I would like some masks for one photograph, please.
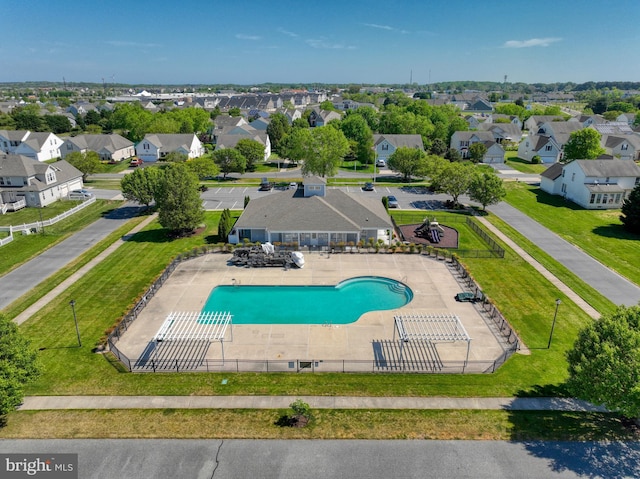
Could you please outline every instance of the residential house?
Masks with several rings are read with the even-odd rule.
[[[470,111],[482,113],[489,113],[493,112],[493,105],[487,100],[483,98],[478,97],[471,102],[467,105],[466,111]]]
[[[598,124],[602,124],[607,123],[606,119],[600,115],[579,115],[579,116],[571,118],[567,121],[572,122],[577,122],[581,124],[583,128]]]
[[[35,159],[39,161],[46,161],[58,158],[60,157],[60,148],[63,142],[58,136],[50,132],[29,132],[26,136],[14,150],[13,153]]]
[[[549,122],[545,122],[539,126],[535,134],[543,136],[552,137],[561,148],[567,143],[572,133],[584,128],[579,122],[559,121],[551,121]]]
[[[297,119],[301,118],[302,114],[300,110],[298,109],[287,109],[282,111],[282,112],[287,118],[290,124],[291,124]]]
[[[388,159],[397,149],[402,147],[409,148],[415,148],[424,151],[424,144],[421,135],[415,134],[373,134],[374,148],[376,156],[376,161],[384,160],[386,164]]]
[[[489,123],[485,122],[480,124],[478,130],[483,131],[490,131],[493,135],[496,142],[500,144],[507,144],[511,143],[518,144],[522,138],[522,131],[518,125],[513,123]]]
[[[636,114],[634,113],[621,113],[616,119],[617,122],[626,122],[629,126],[633,126],[634,123],[636,118]]]
[[[24,201],[26,206],[35,207],[45,206],[68,196],[70,191],[83,188],[82,172],[63,160],[52,163],[42,163],[38,160],[21,155],[0,154],[0,203],[5,205]]]
[[[85,115],[90,111],[99,111],[95,104],[83,101],[81,101],[73,104],[68,107],[66,111],[72,114],[76,117],[80,115]]]
[[[15,153],[16,148],[28,137],[31,132],[26,130],[0,130],[0,150],[5,153],[11,154]]]
[[[640,135],[632,134],[626,135],[602,135],[601,144],[605,149],[605,153],[612,155],[613,157],[625,160],[629,160],[640,161]]]
[[[85,153],[89,151],[97,152],[101,160],[115,163],[135,156],[135,150],[134,143],[118,134],[93,134],[91,135],[80,135],[73,137],[66,138],[61,147],[61,155],[64,160],[69,153],[76,152]]]
[[[531,162],[535,156],[539,156],[541,162],[546,164],[555,163],[559,161],[562,155],[562,149],[553,137],[532,134],[528,134],[520,143],[518,149],[518,157]]]
[[[521,131],[523,127],[523,123],[521,119],[516,115],[510,115],[492,113],[492,114],[488,115],[485,121],[485,123],[489,124],[493,123],[494,124],[503,124],[510,123],[518,126]]]
[[[141,142],[136,145],[136,155],[145,162],[154,162],[162,159],[168,154],[172,152],[177,152],[184,153],[189,158],[194,158],[202,156],[205,152],[205,148],[195,134],[147,134]]]
[[[340,113],[333,111],[328,111],[316,109],[311,111],[308,121],[311,127],[319,127],[327,125],[330,121],[335,120],[340,120],[342,117]]]
[[[586,209],[620,209],[623,201],[640,182],[640,167],[633,162],[617,159],[597,160],[576,160],[564,165],[555,165],[541,174],[541,189],[551,194],[560,195]]]
[[[549,122],[564,122],[565,120],[563,116],[557,115],[531,115],[524,123],[523,129],[529,130],[529,131],[534,133],[538,131],[539,127],[543,124]]]
[[[326,189],[326,179],[317,177],[304,177],[303,188],[273,193],[250,201],[235,224],[228,239],[230,243],[239,244],[245,239],[252,242],[295,243],[300,246],[324,248],[328,249],[343,244],[356,244],[361,240],[368,243],[370,239],[376,243],[381,240],[388,244],[390,234],[393,230],[393,225],[383,205],[378,199],[360,194],[350,194],[338,189]]]
[[[602,135],[623,135],[632,134],[633,130],[627,122],[606,122],[608,123],[591,124],[590,128],[594,129]]]
[[[504,162],[504,151],[501,147],[497,148],[493,146],[496,142],[493,132],[489,131],[457,131],[452,134],[450,144],[450,148],[455,149],[459,152],[462,158],[470,158],[469,148],[472,144],[480,142],[487,146],[487,153],[490,156],[483,162],[490,162],[494,163],[499,162]]]
[[[467,123],[470,130],[474,130],[479,128],[479,126],[481,123],[479,119],[474,115],[466,115],[464,118]]]
[[[235,148],[239,140],[244,139],[250,139],[258,142],[264,146],[264,156],[263,160],[266,161],[271,155],[271,144],[270,139],[265,130],[260,130],[252,128],[250,125],[240,127],[236,127],[228,130],[224,130],[216,136],[216,149]]]
[[[250,122],[249,125],[253,128],[257,130],[263,131],[267,131],[266,130],[270,122],[270,118],[264,118],[260,117]]]

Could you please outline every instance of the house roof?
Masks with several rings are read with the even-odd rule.
[[[374,141],[374,146],[376,146],[385,140],[392,145],[397,148],[403,147],[424,149],[424,146],[421,135],[417,134],[377,134],[373,135]]]
[[[494,141],[494,134],[490,131],[484,131],[478,130],[480,131],[456,131],[454,134],[457,140],[465,141],[469,140],[475,136],[480,141],[486,142],[489,141]]]
[[[13,141],[22,141],[26,136],[31,133],[27,130],[0,130],[0,135],[8,140]]]
[[[565,166],[560,163],[554,163],[543,172],[541,173],[541,177],[547,178],[552,180],[556,179],[562,175],[563,166]]]
[[[640,167],[632,161],[628,160],[613,159],[609,160],[575,160],[574,163],[584,172],[586,177],[640,177]]]
[[[251,200],[236,223],[234,228],[241,229],[267,229],[272,232],[306,231],[341,232],[352,232],[364,229],[389,229],[393,227],[384,207],[379,200],[361,195],[351,195],[341,190],[332,189],[326,191],[324,196],[315,196],[305,197],[302,190],[289,190],[268,195],[262,198]]]
[[[147,134],[144,139],[148,141],[160,149],[161,146],[164,151],[169,152],[177,150],[180,148],[184,148],[189,151],[193,143],[195,136],[192,132],[191,134]]]
[[[27,185],[3,187],[3,189],[14,191],[40,191],[48,189],[55,185],[67,182],[73,179],[80,178],[83,176],[81,172],[66,161],[62,160],[49,164],[21,155],[0,155],[0,176],[7,177],[20,177],[29,179]],[[56,176],[56,183],[48,185],[35,177],[38,176],[44,176],[49,168],[54,169]]]
[[[48,132],[31,132],[25,140],[23,140],[23,144],[28,145],[32,150],[37,152],[41,151],[43,146],[47,141],[54,133]]]
[[[640,136],[631,134],[632,135],[626,135],[602,135],[601,143],[607,148],[614,148],[625,141],[631,145],[636,149],[640,149]]]
[[[624,189],[616,184],[599,184],[587,184],[585,185],[587,189],[590,193],[621,193],[625,191]]]
[[[520,138],[522,135],[522,131],[519,125],[511,123],[487,123],[486,122],[479,124],[479,128],[480,130],[496,132],[502,131],[505,137],[516,138]]]
[[[68,138],[64,141],[69,141],[81,149],[85,149],[96,152],[105,149],[112,153],[133,146],[134,143],[118,134],[96,134],[94,135],[80,135]]]
[[[589,127],[593,128],[602,134],[626,134],[634,132],[630,126],[629,126],[628,122],[607,122],[609,123],[594,124]]]

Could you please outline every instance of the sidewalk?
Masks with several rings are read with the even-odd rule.
[[[567,398],[462,398],[440,397],[360,397],[330,396],[33,396],[25,398],[18,410],[67,410],[90,409],[287,409],[291,403],[299,398],[315,409],[391,409],[445,410],[454,409],[533,411],[565,411],[606,412],[605,408],[593,405],[584,401]]]

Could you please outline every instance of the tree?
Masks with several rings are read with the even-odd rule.
[[[457,162],[455,163],[450,163],[443,168],[439,173],[436,179],[439,189],[445,193],[452,196],[454,208],[458,206],[458,200],[459,196],[467,192],[469,189],[473,176],[474,171],[472,166],[464,163]]]
[[[270,121],[266,131],[270,139],[273,151],[280,153],[280,146],[290,131],[291,127],[287,118],[284,114],[278,112],[270,116]]]
[[[373,149],[373,134],[366,121],[363,116],[352,114],[339,122],[339,127],[347,139],[354,142],[352,156],[358,160],[362,164],[372,163],[375,155]]]
[[[449,148],[445,154],[444,157],[450,161],[451,162],[459,162],[462,158],[460,152],[455,148]]]
[[[312,141],[312,133],[310,128],[294,128],[292,131],[281,144],[280,149],[282,156],[296,163],[302,163],[306,157],[308,148]]]
[[[469,152],[470,158],[473,163],[479,163],[483,161],[484,157],[488,150],[485,144],[481,142],[475,142],[469,146]]]
[[[43,119],[39,113],[39,107],[36,105],[24,105],[26,106],[18,107],[12,110],[11,115],[15,123],[15,128],[18,130],[43,131],[44,127]]]
[[[63,115],[45,115],[43,118],[44,122],[47,126],[50,131],[55,134],[65,133],[71,131],[72,127],[71,123],[67,117]]]
[[[640,182],[630,194],[629,197],[624,200],[621,210],[622,214],[620,217],[625,229],[631,233],[640,234]]]
[[[225,148],[221,149],[216,149],[212,154],[213,161],[217,164],[226,179],[228,173],[234,172],[243,173],[246,169],[246,164],[247,162],[244,156],[237,150],[233,148]]]
[[[178,234],[190,232],[198,226],[204,219],[204,211],[198,188],[198,180],[195,174],[191,172],[184,163],[174,163],[165,168],[159,182],[156,199],[159,211],[159,221],[162,226]]]
[[[349,142],[341,131],[331,126],[323,126],[312,129],[310,134],[311,142],[305,149],[304,163],[302,167],[302,175],[314,174],[322,177],[333,176],[337,173],[338,167],[349,150]]]
[[[188,156],[186,153],[178,151],[171,151],[164,157],[164,161],[174,163],[182,163],[187,161],[188,160]]]
[[[31,348],[29,341],[21,335],[16,324],[4,315],[0,313],[0,417],[5,416],[21,404],[24,396],[24,388],[26,384],[38,376],[40,369],[36,351]]]
[[[430,149],[430,153],[437,155],[442,156],[446,153],[448,149],[447,145],[444,140],[440,139],[441,138],[437,138],[432,141],[432,143]]]
[[[482,206],[483,210],[485,210],[487,205],[497,204],[499,202],[506,196],[506,192],[502,179],[498,177],[494,171],[488,172],[479,172],[474,175],[469,186],[469,193],[472,200],[479,202]]]
[[[403,176],[405,181],[410,181],[412,177],[424,177],[427,173],[427,166],[426,155],[420,149],[407,147],[400,147],[389,156],[388,161],[388,166],[393,170],[400,172]]]
[[[88,176],[102,171],[103,167],[98,153],[92,151],[88,151],[84,153],[78,152],[72,152],[65,157],[65,160],[70,164],[83,173],[83,181],[86,181]]]
[[[218,166],[214,162],[212,158],[208,156],[203,156],[194,158],[186,162],[186,166],[197,176],[199,180],[203,180],[209,178],[215,177],[219,172]]]
[[[218,226],[218,231],[219,241],[226,242],[231,231],[233,226],[233,220],[229,209],[224,209],[221,215]]]
[[[136,168],[132,173],[125,175],[121,181],[121,188],[123,196],[128,200],[135,201],[148,207],[155,199],[162,173],[161,169],[154,167]]]
[[[261,143],[255,140],[248,138],[243,138],[238,141],[235,148],[239,151],[246,160],[246,170],[250,171],[254,171],[257,164],[260,162],[264,161],[265,151],[265,146]]]
[[[627,307],[621,306],[615,311],[602,316],[596,321],[592,322],[580,332],[571,350],[566,353],[569,366],[569,378],[567,382],[567,388],[572,395],[599,405],[605,405],[609,410],[617,411],[630,418],[640,418],[640,306]]]
[[[597,130],[590,128],[582,128],[571,133],[569,139],[564,147],[564,156],[566,160],[581,159],[594,159],[606,151],[601,146],[601,135]]]
[[[231,107],[228,112],[230,117],[237,117],[241,116],[241,109],[238,107]]]

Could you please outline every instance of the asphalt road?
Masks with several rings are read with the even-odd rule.
[[[590,477],[629,478],[640,476],[640,442],[544,442],[400,440],[396,441],[332,440],[86,440],[0,440],[0,453],[38,453],[45,454],[77,453],[79,458],[79,479],[129,478],[180,479],[243,478],[321,479],[332,478],[413,478],[534,479],[555,478],[564,479]],[[0,472],[4,472],[3,461],[0,461]]]
[[[128,204],[114,210],[109,214],[74,234],[62,242],[0,278],[0,309],[4,308],[37,285],[99,242],[109,234],[117,229],[138,213],[139,207],[132,204]]]

